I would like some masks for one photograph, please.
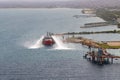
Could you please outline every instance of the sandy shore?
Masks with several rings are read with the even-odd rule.
[[[106,43],[110,46],[120,46],[120,41],[109,41]]]

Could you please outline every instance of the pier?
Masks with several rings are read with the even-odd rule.
[[[88,23],[84,24],[84,26],[79,27],[81,28],[86,28],[99,27],[108,26],[110,24],[107,22],[97,22],[95,23]]]
[[[120,58],[120,56],[116,56],[111,54],[106,54],[98,55],[98,52],[97,52],[91,51],[93,52],[87,52],[84,57],[86,59],[94,63],[99,64],[111,64],[115,61],[113,60],[116,59]]]
[[[116,56],[109,53],[105,53],[103,54],[102,52],[102,55],[99,55],[98,52],[100,51],[92,51],[91,48],[96,48],[100,49],[98,48],[107,49],[120,49],[120,41],[108,41],[104,42],[104,41],[99,42],[101,41],[97,42],[99,41],[94,41],[94,40],[81,37],[70,37],[72,38],[67,38],[66,41],[72,43],[80,43],[80,44],[88,46],[88,48],[91,50],[85,54],[84,58],[94,63],[99,64],[106,64],[113,63],[113,60],[119,58],[120,58],[120,56]]]
[[[98,42],[96,42],[91,39],[89,39],[81,37],[70,37],[72,38],[68,38],[67,37],[66,42],[73,43],[81,43],[83,45],[94,47],[99,48],[97,47],[101,47],[96,43]]]
[[[93,51],[100,48],[103,49],[120,49],[120,41],[97,41],[90,39],[78,36],[74,36],[77,34],[74,34],[70,33],[66,34],[62,33],[64,34],[56,34],[59,36],[64,36],[62,37],[67,36],[69,36],[64,38],[64,42],[70,43],[81,44],[87,46],[89,50],[89,52],[85,53],[84,58],[90,61],[91,62],[95,63],[96,64],[103,64],[101,65],[106,64],[111,64],[115,61],[113,60],[118,60],[116,59],[120,58],[120,56],[118,56],[108,53],[105,54],[105,53],[101,55],[98,54],[99,51]],[[93,49],[95,50],[92,50]]]
[[[55,35],[65,37],[63,36],[69,36],[65,38],[64,38],[64,42],[73,43],[79,43],[83,45],[89,46],[97,48],[100,47],[108,49],[120,49],[120,41],[97,41],[90,39],[78,36],[78,35],[85,34],[98,34],[103,33],[101,34],[108,33],[113,33],[120,34],[120,30],[114,30],[112,31],[108,31],[94,32],[74,32],[68,33],[70,32],[66,33],[58,34],[53,34]],[[76,36],[77,34],[77,38]]]
[[[89,46],[92,47],[97,48],[101,47],[107,49],[120,49],[120,41],[97,41],[90,39],[82,37],[73,37],[75,36],[66,38],[66,40],[65,41],[69,43],[79,43],[83,45],[85,45],[89,47]]]

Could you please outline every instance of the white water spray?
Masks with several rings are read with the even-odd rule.
[[[60,40],[61,39],[56,36],[52,36],[52,37],[54,40],[57,46],[56,45],[55,49],[71,49],[69,48]]]
[[[32,42],[30,41],[27,42],[23,45],[29,49],[36,49],[44,47],[43,43],[42,45],[42,41],[44,37],[43,35],[41,38],[37,40],[33,43],[33,40]],[[55,44],[55,46],[54,44],[52,48],[59,50],[66,50],[71,49],[73,48],[68,48],[67,45],[64,44],[61,39],[57,36],[52,36],[53,40],[54,38]]]
[[[44,37],[43,35],[40,39],[35,42],[35,44],[30,46],[29,49],[35,49],[43,47],[42,42],[42,41]]]

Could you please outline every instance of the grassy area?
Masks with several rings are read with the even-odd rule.
[[[120,46],[109,46],[108,44],[104,43],[96,43],[103,48],[110,49],[120,49]]]
[[[100,42],[96,42],[92,40],[86,38],[80,37],[70,37],[66,40],[69,42],[78,43],[85,43],[83,44],[89,46],[90,45],[96,47],[94,46],[99,47],[101,47],[107,49],[120,49],[120,46],[111,46],[105,42],[104,44],[104,42],[98,43]]]

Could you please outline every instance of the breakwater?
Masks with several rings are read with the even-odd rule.
[[[86,28],[99,27],[104,26],[108,26],[110,24],[107,22],[98,22],[94,23],[88,23],[84,24],[84,26],[79,27],[81,28]]]
[[[99,34],[103,33],[101,34],[110,33],[115,33],[120,34],[120,30],[111,30],[109,31],[102,31],[90,32],[82,31],[84,32],[72,32],[62,33],[62,35],[76,35],[89,34]]]

